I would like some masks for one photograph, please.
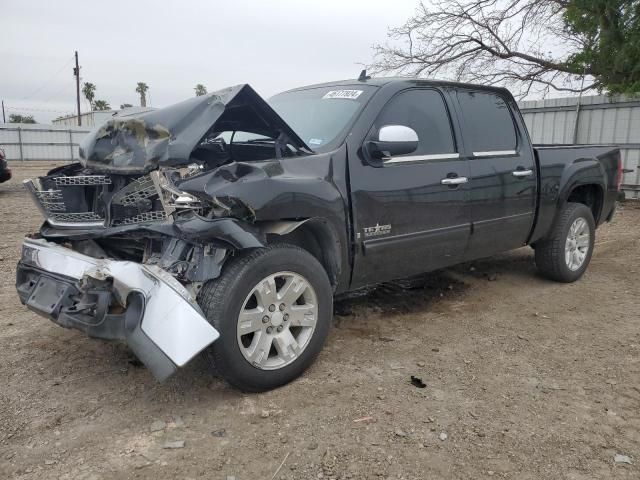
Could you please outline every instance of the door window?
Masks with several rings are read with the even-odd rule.
[[[467,128],[465,132],[465,144],[469,145],[472,152],[476,155],[500,152],[505,153],[515,153],[517,146],[517,137],[513,118],[506,102],[501,96],[488,92],[480,92],[468,90],[458,90],[457,96],[461,106]]]
[[[425,89],[416,89],[402,92],[391,99],[378,118],[375,125],[378,129],[386,125],[401,125],[409,127],[416,131],[419,141],[417,150],[407,155],[398,156],[397,158],[454,153],[456,150],[449,115],[443,97],[438,91]]]

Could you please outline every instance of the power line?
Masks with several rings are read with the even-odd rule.
[[[40,112],[61,113],[68,113],[74,109],[65,110],[65,111],[49,109],[26,108],[23,108],[9,107],[5,105],[5,109],[7,110],[20,111],[33,111]]]
[[[68,88],[70,88],[71,83],[69,82],[65,84],[59,89],[54,93],[49,96],[48,96],[46,100],[42,100],[41,102],[45,103],[50,101],[53,98],[59,94],[59,93]],[[75,82],[73,82],[73,86],[75,87]]]
[[[30,98],[34,96],[41,91],[55,78],[74,60],[74,57],[71,57],[52,77],[37,89],[31,94],[21,98],[23,100],[29,99]]]

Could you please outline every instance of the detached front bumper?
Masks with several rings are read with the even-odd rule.
[[[190,293],[172,276],[157,266],[140,264],[133,262],[93,258],[44,240],[25,239],[21,259],[18,265],[16,287],[22,303],[32,310],[64,327],[82,330],[91,337],[125,341],[138,358],[149,368],[157,379],[162,381],[171,375],[219,337],[219,333],[207,321]]]

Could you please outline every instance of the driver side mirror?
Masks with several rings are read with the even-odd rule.
[[[378,133],[377,140],[367,141],[366,148],[371,158],[378,159],[411,153],[417,149],[419,140],[417,133],[412,128],[401,125],[385,125],[380,128]]]

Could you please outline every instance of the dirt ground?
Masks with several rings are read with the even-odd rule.
[[[218,479],[405,479],[456,478],[564,479],[640,478],[640,204],[624,203],[613,222],[598,230],[595,253],[586,276],[576,284],[556,284],[536,276],[532,250],[527,248],[398,284],[382,286],[366,295],[338,302],[330,339],[315,365],[294,383],[266,394],[243,394],[211,376],[200,358],[162,385],[121,345],[88,339],[81,333],[61,328],[21,307],[14,289],[15,267],[24,233],[35,231],[42,220],[20,185],[22,179],[42,173],[51,166],[40,163],[14,167],[15,179],[0,186],[0,478],[41,479],[197,478]],[[184,448],[165,449],[165,443],[184,440]],[[411,375],[423,380],[427,388],[418,388],[411,383]],[[632,464],[614,462],[616,454],[628,456]]]

